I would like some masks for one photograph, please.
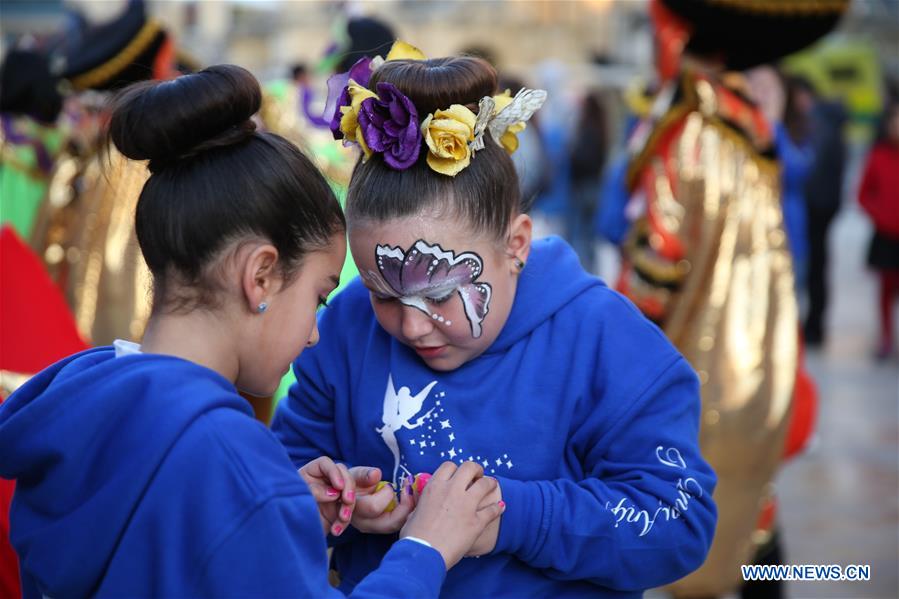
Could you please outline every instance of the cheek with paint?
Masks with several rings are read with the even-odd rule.
[[[439,245],[420,240],[407,250],[380,244],[376,247],[375,256],[378,272],[369,271],[361,274],[376,296],[394,298],[406,305],[420,310],[439,323],[452,327],[453,319],[444,315],[439,307],[454,296],[458,296],[462,304],[462,311],[469,324],[472,338],[479,338],[482,333],[482,324],[488,312],[492,289],[489,283],[478,281],[483,269],[483,261],[479,255],[473,252],[457,253],[443,250]]]

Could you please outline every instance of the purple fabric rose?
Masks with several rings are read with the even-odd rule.
[[[372,59],[368,57],[363,57],[356,62],[348,72],[333,75],[328,80],[328,96],[323,114],[326,115],[331,114],[330,127],[335,140],[343,139],[343,134],[340,130],[340,123],[342,115],[340,108],[351,104],[347,87],[351,79],[361,86],[368,87],[371,75],[371,65]]]
[[[417,161],[421,148],[422,140],[417,111],[411,100],[399,91],[393,84],[384,82],[377,84],[378,99],[370,98],[363,101],[360,106],[358,120],[367,146],[374,152],[382,153],[387,164],[393,169],[402,170],[409,168]]]

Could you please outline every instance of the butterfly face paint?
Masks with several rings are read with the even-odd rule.
[[[492,287],[487,283],[476,281],[483,271],[483,261],[479,255],[473,252],[464,252],[457,255],[452,251],[443,250],[438,244],[430,244],[423,240],[419,240],[405,251],[398,247],[378,245],[375,251],[375,260],[379,272],[363,272],[362,276],[378,298],[395,298],[405,305],[416,308],[447,326],[452,326],[452,321],[447,320],[432,308],[457,294],[461,300],[466,318],[470,326],[472,338],[478,339],[482,333],[482,323],[488,312],[492,293]]]

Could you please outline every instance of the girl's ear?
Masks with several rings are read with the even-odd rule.
[[[249,254],[244,264],[241,278],[243,291],[248,308],[252,312],[260,313],[266,310],[272,298],[280,289],[281,277],[277,267],[279,254],[276,248],[270,244],[264,244],[255,247]]]
[[[506,251],[513,261],[513,272],[520,272],[521,267],[515,265],[520,265],[526,263],[529,255],[531,245],[533,224],[531,218],[526,214],[521,214],[514,218],[510,226],[510,232],[507,240]]]

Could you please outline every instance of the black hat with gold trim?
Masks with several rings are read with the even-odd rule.
[[[669,9],[683,19],[691,30],[686,50],[696,54],[723,58],[728,68],[742,70],[789,55],[811,44],[832,30],[848,7],[850,0],[659,0]]]
[[[171,38],[158,21],[147,17],[143,0],[130,0],[124,13],[117,19],[85,31],[78,45],[60,60],[59,76],[69,81],[75,90],[113,90],[138,81],[167,78],[172,74],[175,53]]]

